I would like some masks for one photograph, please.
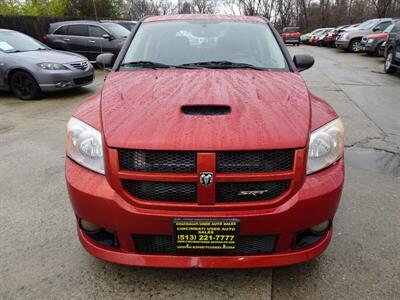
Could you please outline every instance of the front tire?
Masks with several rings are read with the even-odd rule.
[[[388,74],[392,74],[396,72],[396,68],[393,66],[394,50],[392,49],[390,49],[387,54],[384,65],[384,71]]]
[[[10,82],[10,87],[13,94],[22,100],[32,100],[39,99],[42,93],[40,88],[34,77],[28,73],[24,71],[17,71],[11,75]]]
[[[359,39],[356,39],[352,40],[349,46],[349,49],[348,50],[353,53],[357,53],[361,52],[362,47],[361,42],[361,40]]]

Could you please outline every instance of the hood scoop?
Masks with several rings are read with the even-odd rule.
[[[226,105],[186,105],[181,107],[182,112],[187,115],[200,115],[209,116],[222,115],[226,115],[231,113],[231,107]]]

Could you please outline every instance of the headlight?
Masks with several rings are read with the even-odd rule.
[[[313,173],[323,169],[329,166],[334,163],[342,157],[343,157],[344,147],[344,127],[342,122],[339,118],[334,120],[323,126],[311,133],[309,145],[307,167],[307,174]]]
[[[61,64],[57,63],[41,63],[37,65],[43,69],[48,70],[68,70],[68,68]]]
[[[87,124],[75,118],[71,118],[67,126],[67,143],[66,148],[67,156],[69,157],[77,163],[91,170],[101,174],[105,174],[104,164],[103,149],[102,136],[100,132]]]
[[[375,40],[376,39],[368,39],[368,43],[373,43]]]

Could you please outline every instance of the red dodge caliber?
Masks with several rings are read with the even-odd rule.
[[[266,19],[256,17],[183,15],[150,17],[141,20],[116,59],[110,54],[102,54],[96,59],[99,65],[112,67],[102,91],[79,106],[68,123],[67,138],[66,180],[71,201],[76,216],[79,239],[86,250],[96,257],[114,263],[137,266],[184,268],[246,268],[289,265],[304,262],[320,255],[327,247],[331,239],[333,219],[340,200],[344,178],[343,146],[344,142],[343,125],[334,110],[324,101],[311,94],[299,72],[311,67],[315,61],[308,55],[296,55],[292,60],[278,33]]]

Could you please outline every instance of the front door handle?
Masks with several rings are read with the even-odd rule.
[[[95,43],[95,41],[94,40],[90,40],[87,42],[91,43]]]
[[[64,41],[70,41],[70,39],[68,38],[64,38]]]

